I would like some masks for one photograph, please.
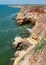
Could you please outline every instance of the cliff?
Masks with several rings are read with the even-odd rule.
[[[12,45],[13,48],[20,48],[22,50],[16,51],[15,55],[14,55],[14,59],[13,60],[14,60],[13,65],[21,65],[22,64],[22,65],[40,65],[38,57],[39,58],[39,54],[40,54],[40,52],[37,54],[37,52],[35,52],[37,57],[36,57],[37,59],[35,59],[32,55],[33,54],[32,49],[36,47],[35,51],[37,48],[38,47],[39,50],[39,46],[41,51],[41,48],[43,48],[44,45],[43,44],[46,43],[44,42],[42,44],[40,44],[41,43],[41,40],[46,41],[45,39],[46,39],[46,8],[40,6],[22,6],[22,8],[21,11],[17,15],[16,18],[14,18],[14,21],[16,21],[17,24],[19,25],[22,25],[27,23],[27,24],[29,23],[35,26],[32,27],[32,30],[28,32],[30,32],[30,37],[27,38],[15,37],[15,40]],[[42,56],[42,54],[41,55],[40,58],[42,60],[41,63],[44,61],[42,60],[43,58],[41,57]],[[37,61],[34,61],[34,59]],[[46,63],[44,65],[46,65]],[[44,52],[41,52],[44,53]],[[35,56],[35,54],[34,55]],[[45,55],[43,54],[43,55]],[[38,46],[37,45],[38,45]],[[40,46],[41,45],[41,46]],[[42,45],[43,45],[43,46]],[[42,50],[43,51],[43,50]],[[38,59],[38,60],[37,59]],[[22,61],[21,61],[22,60]],[[41,65],[42,65],[42,64]]]

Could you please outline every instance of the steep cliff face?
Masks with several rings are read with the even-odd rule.
[[[16,23],[20,25],[27,23],[35,24],[34,27],[32,28],[32,31],[30,32],[31,35],[30,35],[30,37],[27,38],[16,37],[14,42],[13,45],[15,48],[21,48],[21,51],[16,51],[13,65],[40,65],[41,62],[41,65],[44,63],[44,60],[41,59],[44,59],[42,56],[44,55],[44,50],[43,49],[45,49],[43,48],[42,51],[41,51],[42,46],[44,46],[44,44],[45,42],[43,42],[42,44],[38,43],[41,42],[41,40],[43,40],[46,37],[46,12],[45,9],[43,7],[30,7],[28,6],[28,7],[24,7],[23,5],[22,10],[17,14],[17,16],[16,16]],[[34,55],[33,55],[33,52],[31,51],[38,44],[40,45],[35,48],[35,51],[36,49],[41,49],[34,53]],[[29,11],[28,11],[28,8],[29,8]],[[40,62],[40,60],[43,60]],[[46,62],[45,62],[45,65],[46,65]],[[41,54],[40,51],[41,51]],[[45,56],[46,57],[46,55]],[[23,60],[21,61],[21,60]],[[46,47],[45,47],[46,48]],[[46,50],[45,50],[46,51]],[[39,62],[40,62],[40,63]]]
[[[44,46],[43,47],[41,46],[41,49],[38,50],[38,48],[37,49],[35,49],[36,52],[34,52],[33,51],[28,53],[28,54],[26,55],[23,60],[21,60],[21,62],[18,65],[46,65],[46,53],[45,52],[46,52],[46,42],[43,43]],[[42,43],[40,43],[41,45]],[[45,45],[44,44],[45,44]],[[36,50],[37,50],[37,51]]]
[[[39,16],[39,18],[36,23],[36,25],[32,28],[33,32],[34,33],[38,36],[42,38],[41,39],[45,37],[46,33],[46,14],[42,16]]]
[[[16,20],[16,22],[17,24],[22,25],[24,22],[24,24],[29,22],[30,24],[31,22],[35,23],[38,17],[46,13],[45,9],[43,8],[45,7],[37,6],[22,6],[21,9],[21,11],[19,12],[14,20]]]

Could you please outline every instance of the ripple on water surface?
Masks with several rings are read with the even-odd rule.
[[[16,8],[8,8],[7,5],[0,5],[0,65],[9,65],[10,61],[10,59],[13,55],[15,50],[14,49],[13,50],[11,46],[13,41],[16,36],[27,37],[30,35],[28,34],[22,34],[22,32],[26,32],[27,27],[28,28],[31,28],[30,23],[28,26],[27,24],[22,26],[17,26],[15,22],[11,20],[15,15],[16,17],[16,13],[20,11],[20,9]]]

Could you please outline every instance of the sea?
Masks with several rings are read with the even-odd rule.
[[[15,23],[17,22],[13,20],[14,16],[15,18],[18,12],[19,12],[21,8],[11,8],[7,6],[9,5],[0,5],[0,65],[10,65],[10,61],[11,63],[10,59],[13,57],[14,53],[16,50],[12,48],[12,44],[14,40],[15,37],[19,36],[24,37],[28,37],[29,35],[29,33],[27,31],[27,28],[31,28],[32,26],[30,24],[26,24],[21,26],[19,26]],[[23,32],[27,32],[28,33],[24,34],[23,34]]]

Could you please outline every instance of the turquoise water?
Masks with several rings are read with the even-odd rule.
[[[28,26],[27,24],[23,26],[17,26],[16,23],[11,19],[16,16],[17,12],[21,11],[20,10],[19,8],[10,8],[6,5],[0,5],[0,65],[9,65],[10,61],[10,59],[13,55],[15,50],[11,48],[13,47],[11,46],[13,41],[15,40],[13,39],[17,36],[21,36],[24,37],[25,35],[25,37],[29,35],[25,34],[27,35],[22,34],[24,35],[21,34],[24,30],[25,32],[27,28],[31,28],[30,23]]]

